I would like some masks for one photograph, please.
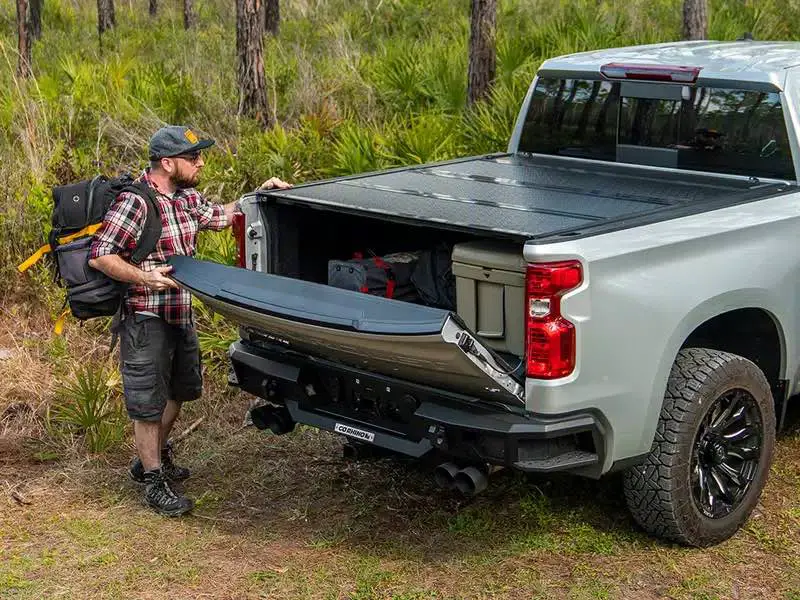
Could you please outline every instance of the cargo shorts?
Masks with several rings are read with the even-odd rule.
[[[141,421],[160,421],[168,398],[178,402],[190,401],[199,398],[202,392],[202,374],[200,352],[196,329],[192,326],[182,326],[172,325],[157,317],[136,314],[127,316],[120,324],[119,330],[120,342],[120,367],[127,411],[131,419]]]

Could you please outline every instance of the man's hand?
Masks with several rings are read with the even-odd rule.
[[[262,184],[259,189],[263,190],[278,189],[288,189],[292,187],[292,185],[276,177],[271,177]]]
[[[144,271],[121,258],[118,254],[108,254],[88,260],[89,266],[102,272],[114,279],[126,283],[144,285],[150,289],[156,291],[179,287],[174,281],[166,276],[173,268],[168,265],[158,267],[152,271]]]
[[[272,177],[264,182],[258,189],[262,190],[279,189],[287,189],[292,187],[292,185],[276,177]],[[223,205],[223,210],[226,216],[228,225],[233,224],[234,215],[241,210],[237,200],[233,202]]]
[[[149,271],[143,271],[142,284],[151,290],[156,291],[162,291],[171,288],[179,288],[179,286],[171,279],[165,276],[173,270],[172,266],[161,266]]]

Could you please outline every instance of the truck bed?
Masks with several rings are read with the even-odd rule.
[[[454,230],[525,241],[551,242],[568,237],[572,239],[674,218],[765,198],[792,191],[791,184],[682,172],[672,172],[597,161],[577,160],[554,157],[501,154],[483,156],[322,181],[298,186],[289,190],[260,193],[280,203],[316,206],[339,212],[381,215],[380,219]]]

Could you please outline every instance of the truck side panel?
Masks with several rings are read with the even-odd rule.
[[[611,429],[607,442],[612,448],[606,468],[614,461],[648,452],[652,442],[671,365],[689,334],[709,319],[738,308],[754,308],[766,311],[776,322],[782,344],[780,378],[789,380],[789,392],[798,392],[797,366],[798,362],[800,259],[797,237],[800,226],[800,194],[792,194],[750,204],[562,244],[541,245],[527,244],[524,256],[530,263],[579,257],[585,264],[586,284],[563,299],[562,310],[577,328],[578,359],[576,371],[568,378],[552,382],[527,380],[528,410],[543,414],[595,407],[605,414]]]

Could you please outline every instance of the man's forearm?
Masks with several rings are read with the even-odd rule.
[[[89,266],[102,272],[113,279],[126,283],[135,284],[144,284],[144,271],[122,259],[119,255],[113,254],[109,254],[89,260]]]

